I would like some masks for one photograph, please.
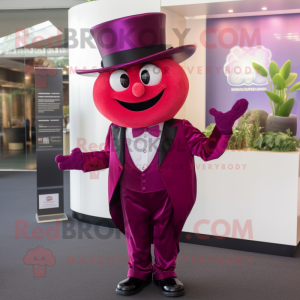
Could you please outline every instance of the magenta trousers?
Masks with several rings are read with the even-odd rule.
[[[129,260],[128,264],[129,268],[127,276],[138,278],[144,280],[151,280],[153,275],[153,280],[159,280],[171,277],[177,277],[174,271],[176,265],[175,261],[178,253],[174,232],[173,208],[168,194],[166,190],[156,192],[142,193],[133,191],[121,186],[121,199],[125,226],[125,230]],[[154,263],[152,262],[151,251],[151,246],[152,240],[154,245],[154,253],[155,259]]]

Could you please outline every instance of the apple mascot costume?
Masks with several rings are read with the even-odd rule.
[[[165,296],[181,296],[185,292],[183,284],[178,280],[175,271],[175,261],[179,251],[180,233],[196,199],[196,178],[194,162],[194,156],[198,156],[207,161],[219,158],[225,150],[232,133],[232,125],[247,110],[248,104],[247,100],[241,99],[236,102],[230,111],[223,113],[213,108],[209,111],[215,118],[216,126],[209,139],[186,120],[173,119],[187,99],[189,84],[186,74],[179,64],[193,55],[196,49],[195,44],[166,49],[165,34],[165,15],[161,13],[148,13],[139,15],[130,16],[106,22],[93,27],[91,31],[102,58],[102,68],[90,70],[77,70],[78,74],[100,73],[94,85],[93,96],[95,105],[101,114],[113,122],[109,127],[104,150],[100,151],[83,153],[79,148],[73,149],[70,155],[60,155],[55,158],[60,170],[79,170],[86,172],[109,168],[108,190],[110,214],[115,224],[126,237],[129,258],[127,278],[117,284],[116,293],[122,295],[132,295],[139,292],[153,280]],[[155,259],[153,264],[151,254],[151,243],[153,243]]]

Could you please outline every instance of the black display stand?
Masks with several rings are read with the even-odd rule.
[[[59,170],[55,159],[56,155],[63,154],[63,121],[62,117],[63,113],[62,109],[63,105],[62,69],[50,68],[35,68],[35,88],[36,132],[36,145],[37,167],[37,213],[36,218],[38,223],[60,221],[68,219],[64,211],[63,172]]]

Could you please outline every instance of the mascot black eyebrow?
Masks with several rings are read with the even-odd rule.
[[[82,153],[79,148],[74,149],[70,155],[56,157],[60,170],[79,170],[86,172],[109,168],[109,178],[108,187],[110,214],[115,224],[126,236],[129,259],[127,278],[118,284],[115,293],[122,295],[133,295],[139,292],[153,280],[164,296],[182,296],[185,292],[182,282],[178,280],[175,271],[175,261],[178,254],[180,233],[196,199],[196,177],[194,163],[194,155],[198,156],[207,161],[219,158],[225,150],[232,133],[232,125],[247,110],[248,104],[247,100],[241,99],[236,102],[230,111],[223,113],[211,108],[210,112],[215,118],[216,126],[209,139],[186,120],[179,120],[174,117],[186,100],[189,88],[189,84],[186,74],[179,64],[193,55],[196,50],[196,45],[187,45],[166,50],[165,33],[165,15],[161,13],[149,13],[127,17],[106,22],[93,27],[91,31],[102,57],[102,68],[90,70],[78,70],[77,74],[86,75],[99,72],[93,91],[94,103],[99,112],[111,121],[103,151]],[[130,43],[124,42],[124,33],[130,32]],[[151,243],[154,244],[155,263],[151,257]]]

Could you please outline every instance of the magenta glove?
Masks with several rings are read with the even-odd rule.
[[[210,114],[215,117],[215,119],[216,125],[220,132],[226,135],[228,135],[232,134],[232,128],[236,120],[240,118],[246,111],[248,107],[249,102],[245,99],[239,99],[233,106],[231,110],[225,113],[216,110],[215,108],[211,108],[209,111]]]
[[[83,154],[80,149],[81,148],[76,148],[74,149],[73,149],[70,155],[60,155],[56,156],[55,160],[58,164],[58,168],[61,170],[83,170],[84,164],[84,159]]]

